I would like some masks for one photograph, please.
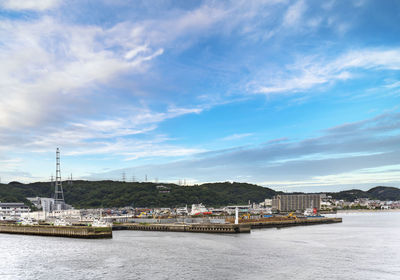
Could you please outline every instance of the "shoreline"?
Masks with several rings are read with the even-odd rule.
[[[388,209],[384,210],[378,209],[374,210],[372,209],[353,209],[345,210],[341,209],[343,210],[337,210],[337,214],[342,213],[364,213],[362,212],[369,213],[383,213],[396,212],[400,212],[400,209]]]

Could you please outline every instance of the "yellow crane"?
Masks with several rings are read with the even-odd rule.
[[[296,217],[295,212],[290,212],[292,213],[289,213],[287,217],[290,218],[292,218],[297,219],[297,215]]]

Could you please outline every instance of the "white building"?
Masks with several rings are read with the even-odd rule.
[[[54,198],[40,197],[28,197],[27,199],[33,203],[37,208],[42,210],[46,212],[49,212],[63,210],[68,210],[73,209],[71,206],[65,203],[60,203],[56,204]]]
[[[33,203],[37,208],[42,210],[46,212],[50,212],[53,210],[54,206],[54,198],[38,197],[28,197],[27,199]]]
[[[0,216],[4,219],[8,217],[14,217],[16,218],[21,217],[21,214],[30,212],[30,208],[23,203],[1,203],[0,201]]]
[[[238,208],[240,214],[241,213],[249,213],[250,211],[251,205],[236,205],[232,206],[228,206],[224,207],[225,212],[226,212],[230,215],[235,214],[236,208]]]

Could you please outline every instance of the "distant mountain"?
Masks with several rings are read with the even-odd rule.
[[[394,201],[396,200],[400,200],[400,189],[398,188],[392,187],[378,186],[368,190],[368,192],[373,198],[381,200],[390,200]]]
[[[332,193],[326,193],[336,199],[339,199],[347,201],[353,201],[360,198],[366,198],[385,201],[386,200],[400,200],[400,188],[391,187],[379,186],[366,191],[355,189]]]

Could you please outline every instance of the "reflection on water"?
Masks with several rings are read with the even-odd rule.
[[[0,239],[0,249],[2,262],[0,262],[0,279],[162,279],[323,279],[400,279],[400,211],[390,213],[364,213],[340,214],[344,219],[342,224],[334,224],[276,229],[265,229],[253,230],[251,234],[234,235],[222,234],[151,232],[124,231],[114,232],[113,240],[86,240],[1,234]]]

